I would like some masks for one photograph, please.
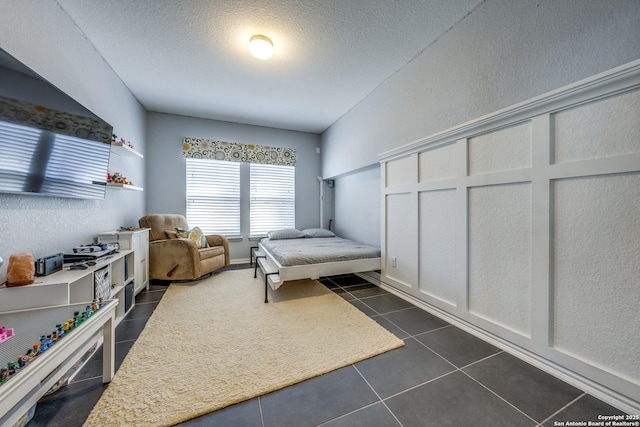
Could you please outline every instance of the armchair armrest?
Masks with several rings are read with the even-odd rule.
[[[228,266],[230,263],[230,259],[228,241],[226,237],[219,235],[206,235],[207,243],[208,241],[209,246],[224,246],[225,262],[225,266]]]
[[[175,279],[184,275],[192,275],[196,277],[200,276],[200,268],[198,251],[195,242],[189,239],[180,239],[168,239],[151,241],[149,245],[150,271],[151,277],[167,280]]]

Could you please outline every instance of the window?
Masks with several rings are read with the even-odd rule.
[[[264,235],[270,230],[295,227],[295,167],[257,164],[250,164],[250,236],[257,236]]]
[[[187,182],[187,200],[186,213],[187,221],[190,226],[199,226],[205,234],[240,235],[240,163],[205,159],[186,158]]]

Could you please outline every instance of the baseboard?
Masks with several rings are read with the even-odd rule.
[[[489,333],[438,308],[430,305],[385,283],[378,279],[377,284],[383,289],[395,295],[465,331],[487,342],[561,380],[629,414],[640,414],[640,403],[595,382],[520,347],[506,340]]]
[[[367,272],[363,272],[355,273],[357,276],[369,281],[374,284],[380,286],[382,282],[381,281],[380,277],[381,277],[380,273],[375,271],[369,271]]]

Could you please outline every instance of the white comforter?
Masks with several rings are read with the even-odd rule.
[[[262,240],[261,243],[278,262],[283,266],[289,266],[313,264],[371,258],[378,258],[381,256],[380,249],[374,246],[364,244],[338,237],[327,237],[325,238],[306,238],[271,240],[267,238]]]

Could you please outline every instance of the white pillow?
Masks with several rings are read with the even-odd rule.
[[[312,238],[333,237],[335,237],[335,234],[331,231],[326,229],[318,228],[309,228],[311,229],[306,229],[302,231],[305,237]]]
[[[267,234],[268,238],[272,240],[289,239],[301,238],[306,236],[299,230],[290,228],[282,229],[270,231]]]

